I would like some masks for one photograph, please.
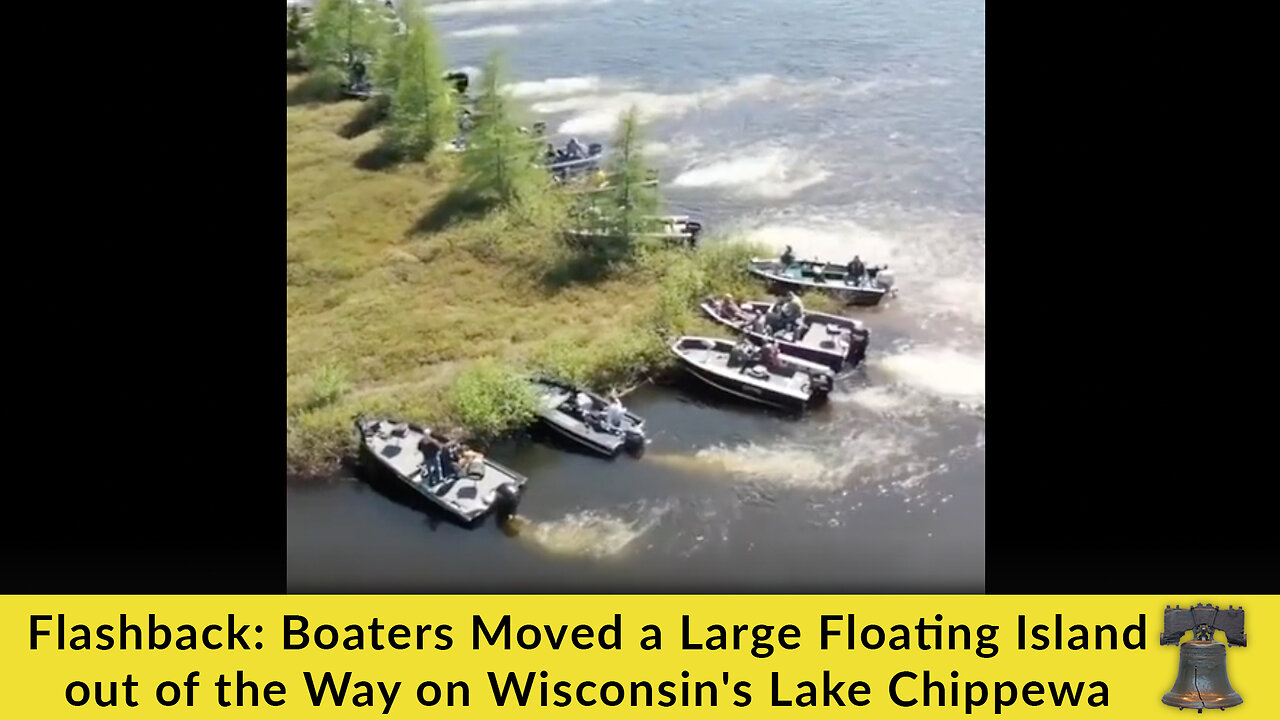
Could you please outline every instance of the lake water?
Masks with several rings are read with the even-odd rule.
[[[643,458],[609,462],[532,439],[492,449],[492,457],[531,477],[519,517],[506,529],[489,520],[470,531],[443,520],[410,493],[348,477],[288,485],[288,579],[290,591],[892,591],[981,592],[985,585],[985,3],[968,0],[849,1],[703,0],[467,0],[433,4],[431,11],[454,66],[480,66],[491,48],[504,47],[517,93],[559,138],[607,141],[619,111],[638,105],[672,211],[697,214],[712,232],[735,230],[800,255],[846,262],[853,255],[894,268],[901,294],[883,307],[854,311],[873,331],[866,368],[839,383],[830,405],[798,421],[728,401],[695,386],[645,387],[628,398],[628,406],[647,418],[653,439]]]

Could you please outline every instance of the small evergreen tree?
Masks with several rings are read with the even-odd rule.
[[[302,27],[301,14],[297,6],[294,6],[289,9],[287,17],[287,50],[296,50],[306,39],[306,29]]]
[[[657,189],[652,182],[654,174],[647,164],[640,149],[642,144],[637,109],[633,106],[621,116],[610,159],[606,166],[608,185],[605,191],[594,198],[607,236],[601,240],[606,242],[608,254],[617,257],[629,255],[638,235],[648,231],[653,227],[653,216],[658,214],[661,204]]]
[[[468,134],[466,152],[462,158],[468,191],[477,199],[505,207],[536,204],[545,193],[548,185],[547,173],[537,163],[541,141],[522,132],[509,98],[501,92],[504,74],[501,57],[496,51],[488,59],[482,73],[473,126]]]
[[[452,88],[444,78],[444,66],[435,32],[425,13],[413,6],[405,6],[406,31],[403,38],[392,39],[387,58],[380,75],[396,72],[390,110],[389,142],[406,157],[417,160],[454,137],[458,124]]]
[[[314,67],[328,65],[348,68],[358,60],[372,56],[377,47],[384,27],[380,18],[361,0],[320,0],[313,11],[313,24],[305,45],[308,64]]]

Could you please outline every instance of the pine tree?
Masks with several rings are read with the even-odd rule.
[[[289,9],[287,16],[287,50],[295,50],[304,41],[306,32],[301,23],[301,15],[297,6],[294,6]]]
[[[404,19],[406,26],[404,37],[392,41],[388,59],[381,74],[391,68],[398,72],[391,101],[389,136],[390,143],[408,159],[420,159],[437,147],[451,139],[457,132],[456,105],[451,87],[444,78],[444,65],[435,31],[425,13],[416,7],[406,6]]]
[[[654,174],[647,165],[640,148],[642,144],[637,109],[633,106],[621,116],[610,159],[606,166],[608,185],[607,190],[596,197],[597,207],[609,234],[610,254],[624,256],[629,254],[638,236],[653,228],[653,217],[658,214],[661,204],[657,189],[652,181]]]
[[[548,183],[547,172],[537,164],[541,142],[522,132],[509,98],[502,91],[504,73],[500,54],[494,52],[487,61],[480,80],[473,127],[468,134],[466,151],[462,159],[468,190],[478,199],[506,207],[535,203],[546,190]]]
[[[361,0],[320,0],[314,10],[312,28],[305,45],[307,61],[313,68],[328,65],[348,68],[358,60],[372,56],[377,47],[383,28],[381,19]]]

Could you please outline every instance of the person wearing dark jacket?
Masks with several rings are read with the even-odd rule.
[[[860,257],[856,255],[847,265],[847,280],[851,282],[857,283],[861,281],[866,272],[866,267]]]

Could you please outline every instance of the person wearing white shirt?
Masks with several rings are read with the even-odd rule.
[[[606,415],[606,420],[609,426],[616,429],[620,429],[624,423],[625,417],[625,411],[619,398],[614,394],[608,407]]]

